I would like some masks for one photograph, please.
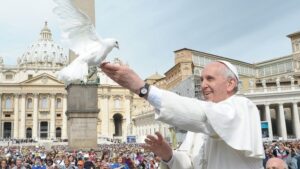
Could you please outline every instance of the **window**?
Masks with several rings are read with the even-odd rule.
[[[6,74],[5,78],[7,79],[5,80],[12,80],[13,79],[13,75],[11,74]]]
[[[27,128],[26,131],[26,138],[32,138],[32,129],[31,128]]]
[[[56,138],[61,138],[61,135],[62,131],[60,127],[57,127],[56,130]]]
[[[271,68],[272,67],[268,66],[264,68],[265,70],[265,75],[267,76],[271,74]]]
[[[284,63],[282,64],[283,63],[279,64],[278,65],[278,72],[280,73],[284,72]]]
[[[116,109],[121,108],[120,103],[120,98],[116,98],[118,99],[115,99],[114,104],[114,106]]]
[[[32,114],[27,114],[27,117],[30,117],[28,118],[32,117]]]
[[[60,112],[58,115],[57,113],[57,117],[61,117],[61,116]]]
[[[27,109],[32,109],[33,108],[32,99],[33,98],[28,98],[27,101],[27,106],[26,104]]]
[[[34,76],[32,74],[28,74],[28,79],[30,79]]]
[[[277,74],[278,73],[278,69],[277,64],[273,65],[272,66],[272,74]]]
[[[56,101],[56,108],[62,108],[62,103],[61,98],[57,98]]]
[[[6,96],[5,105],[6,110],[7,109],[11,109],[12,107],[12,103],[11,99],[12,99],[9,95],[7,98]]]
[[[41,122],[40,123],[40,138],[47,138],[48,136],[48,122],[44,121],[43,121]]]
[[[47,97],[45,96],[43,96],[41,100],[41,108],[43,109],[47,109],[48,108]]]
[[[291,72],[293,70],[293,66],[292,62],[286,62],[285,64],[286,70],[287,72]]]

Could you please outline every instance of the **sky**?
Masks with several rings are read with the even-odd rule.
[[[106,60],[113,60],[116,56],[145,78],[157,72],[162,75],[174,65],[174,51],[183,48],[188,48],[225,57],[252,63],[288,55],[292,53],[291,42],[287,35],[295,32],[300,31],[300,0],[250,0],[205,0],[128,0],[95,0],[96,20],[96,28],[99,35],[104,38],[116,38],[120,45],[120,50],[113,50]],[[52,32],[54,41],[61,45],[61,35],[57,18],[51,11],[55,5],[52,0],[11,0],[3,1],[0,7],[0,54],[3,58],[6,65],[16,65],[17,58],[21,56],[31,44],[38,40],[40,31],[46,20]]]

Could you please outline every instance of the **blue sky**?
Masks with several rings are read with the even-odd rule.
[[[103,37],[113,37],[119,40],[121,50],[115,50],[108,56],[108,60],[118,57],[128,64],[144,78],[156,72],[163,74],[174,65],[174,51],[185,47],[252,63],[291,54],[291,42],[285,35],[300,31],[300,0],[294,0],[283,1],[279,0],[232,0],[220,1],[212,0],[208,1],[200,0],[172,0],[167,1],[155,0],[96,0],[96,25],[98,33]],[[50,0],[11,0],[3,1],[0,7],[0,54],[4,59],[5,64],[12,65],[16,64],[16,58],[22,55],[30,44],[36,41],[46,19],[55,41],[60,44],[60,32],[56,16],[51,12],[55,4]]]

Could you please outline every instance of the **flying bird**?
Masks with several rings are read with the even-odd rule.
[[[91,19],[74,4],[74,0],[53,0],[57,5],[52,11],[58,16],[60,25],[62,30],[62,35],[63,41],[67,42],[71,50],[75,52],[78,57],[72,61],[69,65],[56,73],[58,80],[62,81],[67,85],[75,81],[80,80],[87,84],[88,68],[90,66],[98,66],[105,59],[109,52],[115,47],[119,49],[119,45],[117,40],[111,38],[103,39],[98,35],[92,22]]]

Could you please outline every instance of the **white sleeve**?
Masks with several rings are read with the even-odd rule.
[[[162,90],[152,85],[151,85],[149,89],[149,91],[147,99],[149,103],[157,109],[160,109],[161,108],[161,104]]]
[[[192,168],[192,163],[190,157],[186,154],[188,153],[184,152],[173,151],[173,155],[171,159],[167,162],[162,161],[162,167],[165,164],[166,165],[171,169],[192,169],[193,167]]]
[[[212,135],[216,133],[213,130],[207,122],[207,118],[204,110],[205,110],[207,106],[211,106],[215,103],[201,101],[197,99],[180,96],[172,92],[152,87],[149,94],[148,99],[149,103],[155,107],[155,119],[166,123],[170,125],[176,126],[181,129],[183,129],[194,132],[200,132]]]

